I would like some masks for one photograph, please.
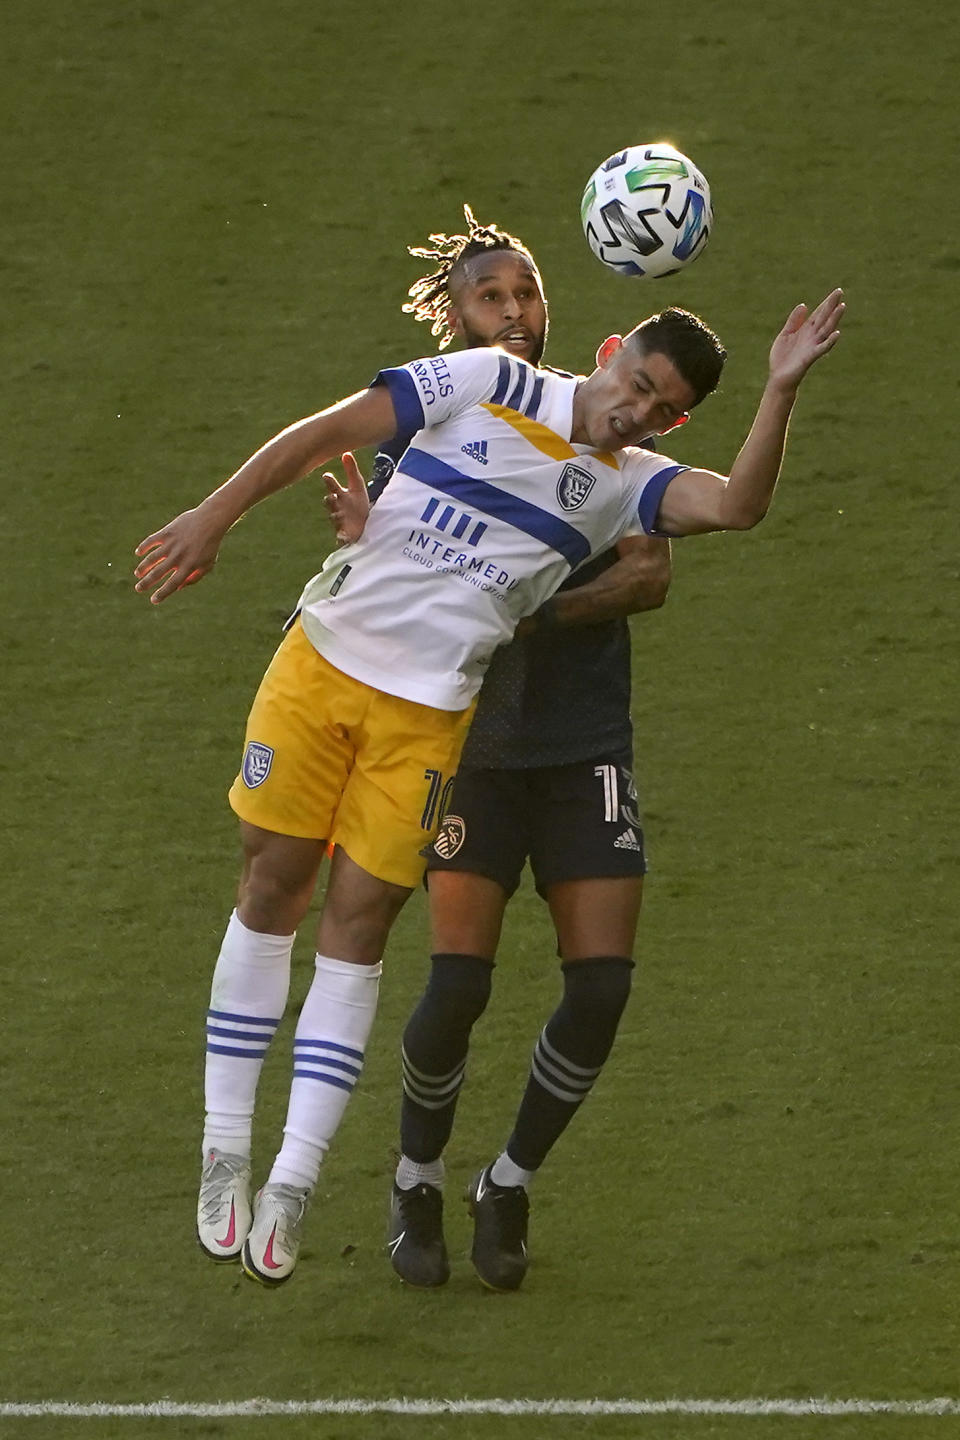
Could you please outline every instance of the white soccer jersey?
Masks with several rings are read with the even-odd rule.
[[[518,619],[535,611],[580,564],[638,528],[652,532],[665,487],[684,468],[663,455],[635,448],[603,453],[570,441],[576,379],[542,371],[497,349],[477,349],[446,356],[434,356],[380,372],[373,383],[388,385],[401,433],[418,431],[370,515],[360,541],[333,552],[301,595],[303,629],[313,644],[335,667],[385,692],[450,711],[465,708],[475,696],[495,648],[511,638]]]

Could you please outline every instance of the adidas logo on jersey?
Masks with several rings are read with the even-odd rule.
[[[470,442],[461,446],[461,451],[479,463],[485,465],[488,463],[487,446],[487,440],[482,440],[475,442]]]
[[[633,830],[628,827],[614,842],[614,848],[628,850],[639,851],[641,847]]]

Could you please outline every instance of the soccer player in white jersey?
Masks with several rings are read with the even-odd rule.
[[[241,1255],[245,1273],[268,1284],[282,1283],[296,1267],[303,1218],[323,1159],[360,1072],[375,1009],[381,957],[391,922],[423,871],[419,851],[430,836],[430,798],[451,776],[488,657],[582,560],[637,528],[674,535],[752,528],[765,516],[777,481],[798,386],[810,367],[837,342],[844,303],[836,290],[813,310],[797,306],[772,345],[768,377],[751,430],[727,476],[629,448],[689,412],[717,382],[719,343],[701,323],[693,354],[645,353],[634,332],[602,342],[595,371],[585,379],[556,377],[494,350],[426,358],[380,374],[370,388],[283,430],[201,503],[152,534],[138,545],[137,588],[157,604],[210,572],[227,531],[251,506],[346,451],[387,440],[401,428],[423,427],[357,544],[337,551],[304,590],[301,615],[272,660],[251,710],[242,767],[229,796],[241,822],[245,856],[238,897],[214,971],[208,1025],[204,1170],[198,1216],[200,1242],[215,1259]],[[320,916],[315,977],[298,1022],[290,1102],[281,1150],[254,1206],[250,1202],[249,1146],[255,1091],[263,1056],[286,1006],[293,936],[310,903],[319,867],[330,840],[335,846],[325,906]]]

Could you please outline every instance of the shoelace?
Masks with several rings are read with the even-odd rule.
[[[499,1193],[494,1192],[493,1197],[501,1233],[500,1237],[506,1248],[519,1250],[524,1242],[529,1208],[528,1198],[522,1187],[501,1187]]]
[[[274,1210],[276,1229],[276,1243],[286,1247],[289,1241],[296,1242],[305,1212],[309,1193],[289,1186],[279,1186],[263,1198]]]
[[[211,1222],[226,1202],[226,1193],[235,1181],[242,1179],[244,1166],[233,1166],[227,1159],[219,1158],[203,1182],[203,1197],[201,1203],[202,1214],[205,1222]]]
[[[431,1226],[435,1229],[440,1210],[439,1195],[435,1196],[425,1184],[408,1190],[401,1190],[398,1204],[401,1216],[406,1227],[412,1238],[418,1241],[434,1238]]]

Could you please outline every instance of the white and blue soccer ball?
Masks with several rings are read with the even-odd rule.
[[[686,267],[703,252],[713,226],[710,191],[705,177],[689,158],[667,143],[633,145],[610,156],[595,170],[586,185],[581,203],[581,222],[591,250],[604,265],[622,275],[660,278]]]

